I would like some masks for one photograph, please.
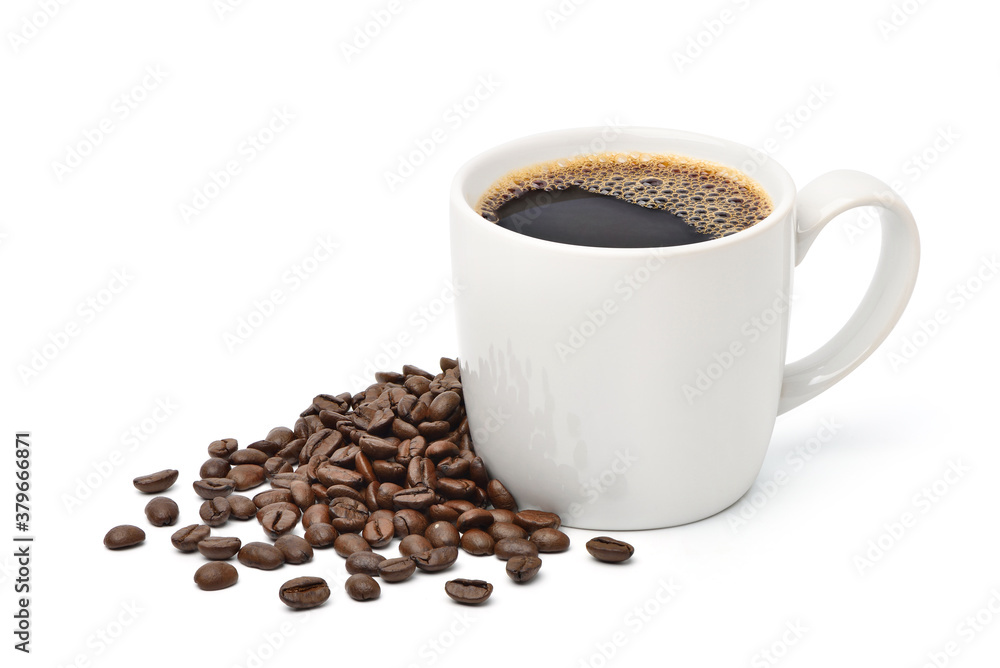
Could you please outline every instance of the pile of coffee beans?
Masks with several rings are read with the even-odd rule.
[[[193,576],[198,587],[211,592],[237,583],[239,571],[226,561],[234,557],[245,567],[265,570],[312,561],[314,550],[331,548],[346,560],[348,597],[358,601],[374,600],[382,594],[377,578],[386,583],[403,582],[418,570],[433,574],[454,565],[461,550],[473,555],[494,555],[506,562],[506,574],[516,583],[530,582],[543,566],[539,554],[567,551],[571,543],[557,514],[538,510],[521,510],[502,482],[490,477],[485,462],[476,454],[465,410],[458,361],[443,357],[437,375],[407,364],[401,371],[376,373],[376,382],[360,393],[316,396],[291,427],[275,427],[264,438],[241,449],[232,437],[213,441],[192,489],[204,501],[198,511],[203,523],[178,528],[171,537],[171,544],[181,552],[199,552],[208,560]],[[282,584],[278,599],[298,610],[322,605],[331,595],[323,578],[299,577]],[[481,604],[490,597],[494,586],[482,580],[458,579],[446,583],[445,594],[461,604]],[[587,543],[588,552],[602,562],[623,562],[633,555],[632,545],[601,536]],[[247,521],[255,517],[268,541],[243,544],[239,538],[211,535],[232,521]],[[145,506],[148,521],[157,528],[177,523],[179,506],[167,496],[157,496]],[[144,494],[163,494],[178,480],[178,471],[170,469],[135,478],[133,485]],[[136,526],[124,525],[109,530],[104,542],[110,550],[142,544],[146,534]],[[397,538],[400,558],[387,558],[372,551],[389,546]],[[266,484],[270,487],[251,496],[239,494]]]

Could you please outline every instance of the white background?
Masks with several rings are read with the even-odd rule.
[[[728,0],[686,4],[628,1],[386,2],[52,2],[7,0],[1,16],[0,277],[2,284],[4,470],[12,471],[14,431],[32,432],[32,655],[12,650],[15,565],[9,548],[1,549],[3,665],[288,665],[296,658],[330,665],[379,657],[382,665],[458,665],[475,651],[529,665],[846,666],[994,665],[1000,650],[1000,540],[997,536],[997,393],[996,152],[997,5],[984,2]],[[191,580],[201,556],[180,554],[169,545],[170,528],[148,527],[132,477],[170,466],[183,471],[172,493],[181,505],[181,525],[196,522],[199,501],[189,489],[210,440],[232,436],[244,445],[295,419],[318,392],[358,391],[365,368],[381,359],[435,369],[438,356],[455,354],[445,195],[460,163],[501,141],[548,129],[605,124],[650,125],[700,131],[768,149],[802,185],[829,169],[855,167],[897,184],[916,216],[924,244],[921,273],[911,304],[884,346],[840,385],[778,420],[758,486],[734,508],[691,526],[623,535],[637,547],[634,560],[621,568],[595,563],[582,548],[590,533],[571,531],[572,550],[547,557],[538,581],[516,588],[497,559],[463,556],[449,573],[384,587],[380,601],[360,605],[345,597],[342,559],[325,550],[310,564],[266,573],[242,568],[237,587],[202,593]],[[797,273],[789,356],[815,349],[849,316],[872,273],[880,236],[853,213],[827,229]],[[304,573],[326,576],[335,592],[328,604],[308,615],[294,614],[276,600],[279,583]],[[445,579],[482,576],[497,585],[492,601],[481,609],[459,608],[442,594]],[[146,526],[146,545],[122,554],[103,549],[102,535],[119,522]],[[387,181],[439,127],[443,140],[394,188]],[[13,534],[13,474],[3,480],[2,540]],[[257,523],[232,523],[215,534],[260,540]],[[233,160],[240,170],[223,189],[212,189],[212,175]],[[252,314],[275,290],[285,299],[264,319]],[[240,344],[226,343],[243,319],[259,323]],[[196,216],[181,211],[207,189],[214,196]],[[277,110],[294,117],[272,135],[263,132]],[[321,239],[339,248],[313,263]],[[289,272],[305,267],[315,270],[297,284]],[[393,626],[370,650],[360,643]],[[251,152],[248,136],[272,140]],[[410,340],[396,355],[389,343]]]

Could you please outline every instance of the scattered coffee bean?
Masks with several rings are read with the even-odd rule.
[[[474,508],[464,512],[458,517],[456,525],[458,530],[463,533],[471,529],[482,529],[489,526],[494,523],[494,516],[489,510],[478,508]]]
[[[233,494],[227,497],[225,497],[229,505],[231,513],[230,518],[243,521],[254,518],[258,509],[256,505],[250,499],[245,496]]]
[[[357,601],[364,601],[377,599],[380,595],[380,587],[376,580],[369,575],[361,573],[357,573],[350,576],[345,583],[345,589],[348,595],[353,599]]]
[[[153,526],[160,527],[173,525],[177,520],[179,516],[179,509],[176,503],[168,497],[156,497],[147,503],[145,510],[145,514],[148,520]]]
[[[458,529],[452,524],[447,522],[439,521],[430,525],[424,533],[424,537],[431,543],[432,547],[455,546],[459,545],[460,538]]]
[[[205,461],[202,465],[199,471],[199,475],[202,479],[209,478],[225,478],[231,468],[230,464],[227,460],[216,457],[212,457]]]
[[[524,583],[533,579],[538,573],[542,564],[541,558],[530,556],[514,556],[507,561],[506,566],[507,575],[514,581],[520,583]]]
[[[371,547],[359,534],[347,533],[338,536],[334,542],[334,549],[339,556],[346,558],[355,553],[361,551],[371,551]]]
[[[312,548],[325,548],[333,545],[339,536],[335,528],[329,524],[317,523],[312,525],[305,531],[304,538]]]
[[[237,554],[241,547],[241,539],[234,537],[209,537],[203,539],[197,543],[197,550],[204,556],[209,559],[216,560],[228,560]]]
[[[217,497],[211,501],[206,500],[202,505],[199,512],[200,516],[205,524],[210,527],[217,527],[223,525],[229,518],[231,514],[231,510],[229,502],[226,497]]]
[[[236,490],[242,491],[256,487],[264,483],[266,479],[266,471],[262,466],[254,464],[238,464],[227,473],[226,478],[234,482]]]
[[[204,499],[209,500],[221,496],[226,497],[233,493],[235,489],[235,483],[231,480],[227,478],[209,478],[196,481],[193,484],[193,488],[196,493]]]
[[[609,537],[596,537],[586,543],[586,549],[591,555],[600,561],[612,563],[619,563],[627,560],[634,554],[634,549],[632,545]]]
[[[553,513],[535,510],[523,510],[515,514],[514,523],[523,528],[530,534],[539,529],[546,528],[558,529],[561,524],[561,519],[557,514]]]
[[[468,553],[477,556],[490,555],[494,554],[495,542],[488,533],[480,529],[470,529],[463,534],[461,540],[461,547]]]
[[[307,529],[314,524],[330,524],[331,520],[330,511],[330,506],[323,504],[315,504],[304,511],[301,519],[303,528]]]
[[[539,551],[537,545],[526,539],[522,538],[506,538],[496,542],[494,551],[496,556],[502,560],[507,560],[515,556],[532,556],[537,557]]]
[[[414,561],[407,557],[389,559],[379,562],[378,567],[378,574],[384,582],[394,583],[401,582],[409,578],[416,571],[416,565]]]
[[[528,534],[524,529],[514,524],[502,522],[495,522],[488,526],[485,530],[495,542],[508,538],[527,538]]]
[[[393,521],[396,537],[402,538],[408,535],[417,535],[422,537],[428,525],[428,520],[423,514],[416,510],[410,509],[403,509],[396,511]]]
[[[242,546],[237,555],[239,562],[248,567],[264,570],[272,570],[284,564],[285,560],[284,555],[280,549],[273,545],[261,542],[252,542]]]
[[[280,537],[275,541],[274,546],[282,552],[286,563],[295,565],[305,563],[311,560],[314,554],[313,549],[309,542],[304,538],[291,534],[287,534]]]
[[[266,506],[260,510],[258,516],[261,525],[266,535],[273,540],[291,531],[297,524],[300,513],[297,506],[289,503],[276,503]]]
[[[429,551],[412,555],[411,557],[417,568],[430,573],[442,571],[454,564],[458,556],[458,549],[453,546],[446,546],[435,548]]]
[[[208,453],[210,456],[220,458],[228,461],[232,454],[237,451],[238,445],[236,439],[227,438],[214,441],[208,446]]]
[[[171,542],[174,547],[182,552],[192,552],[196,551],[198,542],[210,536],[211,530],[209,526],[204,525],[192,524],[177,530],[171,537]]]
[[[486,491],[491,502],[495,508],[517,512],[517,504],[513,497],[503,484],[498,480],[494,479],[489,481]]]
[[[346,565],[347,572],[351,574],[363,574],[373,576],[378,574],[378,567],[381,562],[387,559],[383,556],[373,552],[359,551],[353,553],[347,558]]]
[[[553,553],[565,551],[569,548],[570,544],[569,536],[560,530],[553,528],[542,528],[535,531],[531,534],[529,539],[538,546],[539,553]]]
[[[376,548],[384,547],[389,544],[394,536],[394,528],[392,518],[381,517],[380,518],[368,521],[361,534],[371,547]]]
[[[203,565],[196,570],[194,577],[194,581],[199,588],[206,591],[211,591],[220,590],[236,584],[238,577],[238,573],[237,569],[227,562],[215,561]]]
[[[279,590],[279,599],[288,606],[294,609],[306,609],[318,607],[328,600],[331,592],[325,580],[321,578],[308,576],[295,578],[284,583]]]
[[[516,515],[513,511],[502,509],[492,508],[494,509],[489,509],[490,514],[492,515],[495,523],[502,523],[513,524]]]
[[[457,579],[446,582],[445,589],[448,596],[459,603],[470,605],[476,605],[481,604],[491,597],[493,589],[493,585],[485,581],[468,579]]]
[[[412,534],[403,538],[400,542],[398,548],[401,555],[408,557],[423,552],[427,552],[435,547],[423,536]]]
[[[151,474],[137,477],[133,481],[133,485],[140,491],[144,493],[159,493],[165,491],[175,483],[179,474],[178,470],[171,469],[168,469]]]
[[[131,525],[119,525],[108,531],[104,538],[104,545],[110,549],[120,549],[133,546],[142,543],[145,539],[145,534],[143,530],[138,527]]]

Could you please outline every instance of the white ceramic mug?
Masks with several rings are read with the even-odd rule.
[[[708,136],[655,128],[626,128],[607,150],[686,155],[741,169],[758,182],[773,199],[773,213],[755,225],[730,236],[687,245],[653,249],[584,247],[540,240],[502,228],[483,219],[472,207],[495,180],[516,169],[577,154],[602,134],[599,127],[545,133],[507,143],[473,158],[456,175],[451,194],[451,246],[462,379],[473,442],[494,476],[505,484],[522,508],[539,508],[559,513],[566,525],[597,530],[659,528],[697,521],[729,507],[750,488],[761,467],[777,415],[807,401],[839,381],[871,354],[897,322],[912,292],[919,261],[919,237],[911,213],[886,184],[861,172],[835,171],[819,177],[799,192],[783,167],[748,147]],[[859,205],[878,207],[882,237],[881,253],[872,283],[854,315],[828,343],[802,360],[785,365],[788,306],[793,271],[827,221]]]

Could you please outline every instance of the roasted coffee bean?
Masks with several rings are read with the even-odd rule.
[[[495,542],[488,533],[480,529],[470,529],[462,535],[460,544],[463,549],[470,554],[477,556],[490,555],[494,554]]]
[[[206,500],[201,506],[199,513],[204,523],[210,527],[217,527],[223,525],[228,520],[231,515],[231,507],[226,497],[218,497],[212,500]]]
[[[410,461],[407,470],[406,484],[410,487],[415,487],[419,485],[432,489],[435,488],[437,481],[436,469],[432,461],[421,456],[414,456]]]
[[[360,438],[359,446],[364,454],[373,460],[386,460],[395,456],[398,449],[397,445],[384,439],[369,435],[365,435]]]
[[[488,526],[485,530],[495,542],[509,538],[527,538],[528,534],[524,529],[514,524],[503,522],[495,522]]]
[[[475,528],[482,529],[489,526],[494,523],[494,517],[488,510],[475,508],[467,511],[458,517],[456,524],[458,531],[463,533]]]
[[[396,583],[401,582],[407,579],[415,572],[416,566],[413,560],[407,557],[401,557],[399,558],[387,559],[378,563],[378,575],[384,581],[390,583]]]
[[[378,565],[387,558],[379,554],[372,552],[359,551],[352,554],[347,558],[346,565],[347,572],[351,574],[363,574],[373,576],[378,575]]]
[[[340,449],[345,445],[344,438],[340,432],[333,429],[326,428],[315,432],[307,439],[300,452],[299,457],[299,462],[307,461],[316,455],[331,457]]]
[[[444,502],[444,505],[457,511],[460,515],[466,512],[478,508],[475,504],[470,501],[459,499],[452,499]]]
[[[448,371],[450,369],[457,368],[459,363],[456,359],[449,358],[445,357],[441,357],[439,362],[442,372]]]
[[[358,601],[364,601],[377,599],[380,595],[380,587],[377,581],[369,575],[361,573],[357,573],[350,576],[345,583],[345,590],[352,599]]]
[[[425,450],[424,456],[427,458],[437,462],[446,458],[458,457],[460,453],[458,446],[454,443],[448,440],[439,440],[430,443]]]
[[[301,513],[295,505],[284,503],[270,505],[261,510],[259,518],[261,526],[268,537],[274,540],[295,528]]]
[[[310,486],[315,496],[316,502],[325,504],[329,503],[329,498],[327,494],[327,487],[317,482],[310,484]]]
[[[209,559],[216,560],[228,560],[237,554],[241,547],[241,539],[234,537],[209,537],[203,539],[197,543],[197,550],[204,556]]]
[[[295,565],[305,563],[311,560],[314,554],[312,546],[304,538],[291,534],[287,534],[280,537],[275,541],[274,546],[281,551],[286,563]]]
[[[275,475],[282,473],[289,473],[294,471],[293,466],[279,456],[275,456],[270,458],[264,463],[263,467],[266,476],[269,480]]]
[[[316,524],[330,524],[331,520],[330,507],[322,504],[316,504],[306,509],[303,514],[301,519],[303,528],[307,529]]]
[[[426,487],[415,487],[401,490],[393,495],[393,500],[394,506],[401,509],[406,508],[418,510],[422,510],[428,508],[433,505],[436,499],[436,495],[433,490]]]
[[[165,491],[175,483],[179,474],[178,470],[171,469],[168,469],[151,474],[137,477],[133,481],[133,485],[140,491],[144,493],[157,493]]]
[[[371,547],[360,535],[352,533],[348,533],[338,536],[334,543],[334,548],[339,556],[346,558],[355,553],[361,551],[371,551]]]
[[[154,526],[159,527],[173,525],[177,520],[179,516],[178,504],[168,497],[156,497],[148,502],[145,508],[145,514],[149,522]]]
[[[436,474],[437,478],[466,478],[469,473],[470,465],[468,461],[459,457],[446,457],[438,462],[436,468]]]
[[[533,579],[538,573],[543,562],[538,557],[528,556],[515,556],[507,561],[506,568],[507,575],[514,581],[520,583],[524,583]]]
[[[428,518],[433,522],[442,521],[452,523],[456,523],[461,514],[458,510],[444,504],[434,504],[427,511]]]
[[[393,418],[391,432],[395,437],[402,439],[409,439],[419,435],[419,431],[416,427],[402,419],[398,417]]]
[[[326,463],[317,468],[315,472],[317,480],[327,486],[340,485],[344,485],[359,490],[363,489],[366,485],[364,478],[355,471],[339,467],[330,463]]]
[[[570,540],[568,535],[557,529],[551,528],[541,528],[531,533],[529,540],[538,546],[539,552],[544,553],[551,553],[562,552],[568,549],[570,545]]]
[[[259,542],[251,542],[241,547],[238,553],[237,557],[240,563],[248,567],[264,570],[272,570],[279,567],[284,564],[285,560],[283,552],[275,546],[267,543]]]
[[[537,557],[539,552],[537,545],[526,539],[522,538],[507,538],[496,542],[494,552],[497,557],[502,560],[507,560],[515,556],[532,556]]]
[[[558,529],[561,525],[561,519],[557,514],[538,510],[523,510],[515,514],[514,523],[523,528],[530,534],[540,529],[545,528]]]
[[[434,548],[428,539],[423,536],[412,534],[404,537],[399,544],[398,548],[401,555],[407,557],[424,552],[427,552]]]
[[[494,479],[489,481],[486,491],[491,503],[495,508],[517,512],[517,504],[513,497],[503,484],[498,480]]]
[[[458,554],[458,549],[453,546],[443,546],[426,552],[415,554],[410,557],[414,562],[416,567],[426,572],[438,572],[446,569],[456,562]]]
[[[192,552],[196,551],[198,542],[210,536],[211,530],[209,526],[194,524],[181,528],[172,534],[171,539],[172,545],[177,549],[183,552]]]
[[[194,575],[194,581],[199,588],[205,591],[211,591],[220,590],[234,585],[238,580],[238,570],[229,563],[219,561],[215,561],[203,565],[197,569]]]
[[[428,419],[432,421],[443,420],[447,420],[459,406],[461,402],[461,398],[455,391],[445,391],[436,396],[429,406]]]
[[[384,547],[389,544],[394,536],[394,526],[391,518],[382,517],[375,520],[369,520],[365,525],[361,534],[371,547],[376,548]]]
[[[145,539],[145,534],[143,530],[133,525],[119,525],[108,531],[104,538],[104,545],[110,549],[120,549],[130,547],[142,543]]]
[[[247,446],[247,449],[253,449],[262,451],[269,457],[274,456],[281,449],[282,445],[280,444],[265,440],[259,440]]]
[[[516,515],[513,511],[501,509],[495,509],[488,509],[494,519],[494,522],[501,523],[513,524]]]
[[[331,503],[340,498],[349,498],[364,504],[364,495],[356,489],[343,485],[332,485],[327,490],[327,495],[331,502]]]
[[[294,609],[306,609],[318,607],[328,600],[331,593],[326,581],[321,578],[306,576],[292,579],[284,583],[279,590],[279,599],[286,605]]]
[[[317,548],[325,548],[333,545],[339,535],[336,530],[330,524],[316,523],[308,527],[303,536],[310,546]]]
[[[217,457],[228,461],[230,457],[238,448],[237,439],[227,438],[214,441],[208,446],[208,454],[212,457]]]
[[[353,467],[356,460],[357,454],[362,450],[356,445],[346,445],[333,452],[330,456],[330,464],[344,468],[349,468]]]
[[[355,471],[360,474],[369,487],[374,483],[376,490],[378,485],[374,471],[371,464],[371,460],[362,452],[356,455],[355,462]]]
[[[316,499],[314,491],[309,484],[301,481],[293,481],[289,489],[292,497],[292,501],[304,511],[315,504]]]
[[[228,501],[231,513],[230,518],[238,520],[247,520],[254,518],[258,509],[251,499],[245,496],[234,494],[224,498]]]
[[[289,502],[277,502],[269,504],[258,510],[255,516],[258,522],[262,522],[266,513],[275,513],[279,508],[287,511],[297,516],[301,516],[301,512],[297,506]]]
[[[370,515],[370,512],[367,506],[363,501],[359,501],[349,497],[340,497],[333,499],[330,503],[331,511],[338,506],[345,508],[352,509],[360,512],[366,516]]]
[[[235,482],[227,478],[209,478],[196,481],[193,484],[194,491],[202,498],[208,500],[221,496],[228,496],[234,492],[236,486]]]
[[[478,487],[485,489],[488,487],[489,479],[487,470],[483,461],[480,457],[476,456],[470,460],[469,473],[469,478],[473,480]]]
[[[253,498],[254,505],[259,509],[275,503],[292,503],[293,497],[291,491],[287,489],[272,489],[256,494]]]
[[[364,528],[368,520],[369,514],[366,509],[361,510],[339,503],[330,506],[331,523],[338,532],[343,533],[359,532]]]
[[[422,536],[429,523],[425,515],[416,510],[408,509],[397,510],[394,516],[393,521],[395,532],[395,536],[401,538],[411,534]]]
[[[445,437],[450,430],[450,424],[446,421],[429,421],[421,422],[417,427],[420,434],[430,441],[436,441]],[[410,413],[412,414],[416,412],[416,408]]]
[[[265,469],[261,466],[253,464],[238,464],[227,473],[226,478],[234,482],[236,490],[242,491],[256,487],[264,483],[266,479],[266,474]]]
[[[445,589],[448,596],[459,603],[470,605],[476,605],[481,604],[487,600],[491,596],[493,589],[493,585],[485,581],[468,579],[457,579],[446,582]]]
[[[424,534],[433,547],[454,546],[458,546],[460,538],[458,529],[452,523],[441,521],[437,521],[430,525],[427,529]]]
[[[267,461],[268,455],[260,450],[252,449],[239,449],[230,456],[229,461],[233,466],[242,465],[256,465],[261,466]]]
[[[634,553],[634,549],[632,545],[609,537],[595,537],[586,543],[586,549],[592,556],[602,562],[615,563],[623,562],[629,559]]]
[[[265,440],[277,444],[282,447],[294,439],[294,432],[286,427],[275,427],[268,432]]]
[[[295,438],[295,439],[286,444],[277,454],[276,456],[293,465],[298,464],[300,456],[306,442],[306,440],[302,438]]]
[[[303,471],[301,472],[281,473],[277,474],[271,478],[271,487],[277,489],[288,489],[290,490],[292,482],[299,481],[309,483],[310,481]]]
[[[203,463],[199,471],[200,478],[225,478],[231,467],[230,463],[224,459],[216,457],[211,457]]]
[[[397,461],[375,460],[371,462],[376,478],[379,482],[384,483],[400,485],[405,483],[407,468]]]
[[[315,410],[320,411],[326,410],[339,411],[346,410],[348,407],[344,401],[334,395],[324,394],[315,396],[312,405]]]
[[[375,499],[377,504],[380,509],[385,509],[391,512],[394,507],[393,500],[393,495],[397,492],[402,490],[402,487],[394,483],[389,482],[385,482],[378,485],[375,495]]]
[[[475,493],[477,489],[475,485],[471,480],[465,479],[442,478],[437,480],[435,491],[439,494],[447,499],[457,499],[470,500],[475,497]]]

